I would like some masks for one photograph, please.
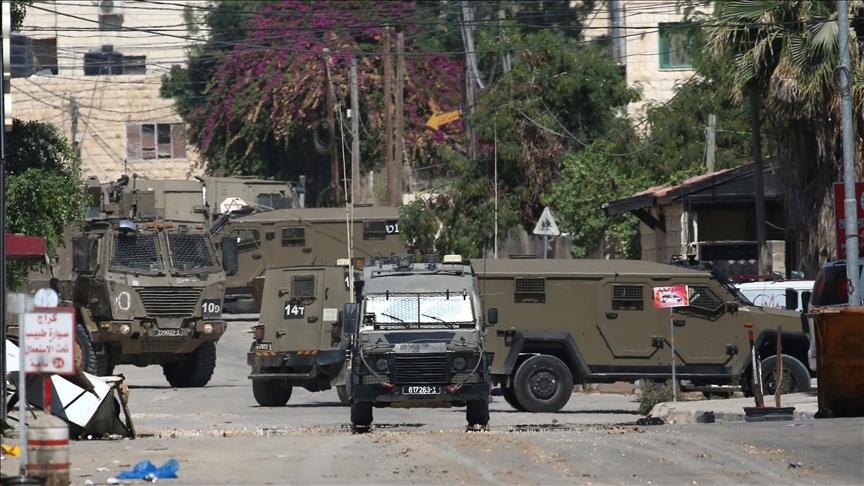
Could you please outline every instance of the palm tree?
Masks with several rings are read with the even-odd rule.
[[[834,253],[836,234],[831,186],[840,179],[842,166],[841,144],[840,96],[835,81],[835,69],[839,64],[838,28],[836,2],[820,0],[723,0],[715,3],[715,12],[704,20],[707,55],[721,59],[731,59],[735,67],[731,74],[730,87],[738,101],[749,96],[754,111],[761,109],[767,135],[771,155],[786,164],[787,188],[786,209],[787,243],[798,243],[790,250],[800,252],[802,269],[810,275]],[[862,38],[850,29],[853,112],[860,116],[864,107],[864,62],[862,58]],[[857,123],[855,129],[857,173],[860,179],[862,167],[861,149],[864,144],[864,123]],[[854,23],[864,22],[864,0],[852,0],[849,6]],[[754,122],[754,146],[759,142],[759,124]]]

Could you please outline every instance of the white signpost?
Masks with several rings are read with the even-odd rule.
[[[535,235],[544,235],[544,259],[547,258],[548,246],[548,236],[557,236],[561,233],[557,226],[556,222],[552,215],[550,208],[547,205],[544,209],[534,228],[533,233]]]

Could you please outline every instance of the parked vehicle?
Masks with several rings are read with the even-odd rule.
[[[250,282],[270,267],[331,264],[340,258],[347,257],[348,240],[352,240],[353,256],[359,259],[405,253],[405,246],[400,237],[398,222],[399,214],[395,207],[355,207],[353,211],[353,224],[347,225],[346,208],[321,208],[283,209],[227,218],[214,228],[214,234],[218,237],[229,236],[237,240],[239,255],[239,272],[229,277],[226,287],[226,307],[228,312],[239,313],[259,312],[259,306],[255,303]],[[349,227],[353,235],[349,238]]]
[[[845,260],[836,260],[825,264],[820,270],[816,278],[810,303],[811,307],[849,306],[849,284]],[[811,338],[808,354],[809,365],[811,369],[817,372],[816,347],[816,336],[812,318],[807,319]],[[859,268],[859,280],[858,285],[859,295],[864,295],[864,263]],[[858,305],[864,306],[864,296],[861,301]]]
[[[72,243],[60,257],[55,268],[55,285],[63,301],[75,306],[78,320],[76,355],[81,369],[92,374],[108,375],[116,364],[161,365],[167,381],[174,387],[199,387],[207,384],[215,367],[216,355],[215,344],[226,329],[221,313],[226,272],[235,271],[237,258],[234,241],[223,242],[221,259],[210,236],[201,223],[182,221],[169,221],[153,217],[153,208],[146,201],[125,197],[125,185],[104,186],[92,177],[86,186],[94,204],[82,227],[67,229]]]
[[[491,370],[493,381],[501,386],[504,398],[517,410],[548,413],[560,410],[570,398],[574,382],[597,383],[645,379],[664,380],[671,378],[671,354],[670,309],[655,309],[652,302],[653,288],[687,284],[689,305],[672,309],[677,379],[688,380],[695,385],[726,385],[738,382],[749,392],[752,373],[746,324],[753,324],[763,381],[773,394],[777,328],[783,329],[784,391],[809,391],[810,375],[805,365],[809,340],[802,330],[800,312],[755,306],[730,284],[709,272],[681,266],[631,260],[604,260],[502,259],[474,262],[484,306],[491,312],[495,310],[500,321],[494,333],[488,336],[486,350],[494,354]]]
[[[373,407],[443,407],[466,406],[466,419],[469,426],[487,426],[489,419],[488,403],[490,390],[489,357],[484,348],[484,321],[475,276],[470,264],[453,255],[444,257],[443,263],[413,263],[410,257],[399,258],[393,263],[371,263],[364,267],[361,297],[358,302],[346,305],[344,331],[350,342],[350,372],[348,384],[351,404],[351,422],[353,427],[367,427],[373,422]],[[495,314],[489,316],[488,323],[495,323]]]
[[[796,310],[804,313],[806,300],[802,297],[805,292],[813,292],[814,280],[782,280],[780,281],[758,281],[735,284],[739,291],[754,305],[773,308]],[[791,297],[790,290],[794,293],[795,297]],[[796,304],[790,309],[791,303]]]
[[[351,301],[348,278],[349,268],[347,258],[338,266],[305,266],[270,268],[253,282],[261,309],[259,322],[253,329],[254,340],[247,356],[247,362],[251,368],[252,391],[256,401],[261,406],[284,406],[289,400],[294,386],[300,386],[312,392],[327,390],[342,370],[347,356],[347,341],[342,340],[342,331],[338,316],[344,305]],[[347,403],[346,388],[342,385],[337,387],[341,401]]]

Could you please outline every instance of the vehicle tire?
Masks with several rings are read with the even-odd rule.
[[[525,407],[520,404],[516,398],[513,387],[502,387],[502,395],[507,403],[512,407],[518,411],[522,412],[526,411]]]
[[[280,380],[252,380],[253,395],[256,401],[260,406],[269,407],[278,407],[285,406],[289,400],[293,390],[292,386]]]
[[[488,400],[472,400],[467,402],[466,413],[466,419],[469,427],[477,426],[478,425],[484,427],[488,426],[489,418],[489,404]]]
[[[216,359],[216,350],[214,342],[204,342],[197,349],[188,355],[183,357],[178,361],[163,364],[163,374],[171,386],[178,388],[203,387],[208,383],[215,369]]]
[[[568,402],[571,396],[573,387],[573,380],[571,372],[561,360],[553,356],[547,355],[537,355],[527,359],[521,364],[514,375],[513,386],[516,401],[520,404],[529,412],[557,412]]]
[[[97,359],[94,345],[85,326],[80,323],[76,325],[75,358],[75,364],[77,369],[90,374],[97,375],[98,367]]]
[[[371,425],[373,418],[373,406],[372,402],[361,402],[359,401],[351,403],[351,423],[353,427],[367,427]]]
[[[790,355],[782,354],[783,374],[781,385],[781,394],[808,392],[810,389],[810,374],[806,367],[802,362]],[[774,373],[778,357],[774,355],[764,359],[761,363],[762,379],[764,392],[765,396],[774,395],[775,391],[775,386]]]
[[[350,396],[346,385],[337,385],[336,388],[337,395],[341,404],[344,405],[350,405]]]

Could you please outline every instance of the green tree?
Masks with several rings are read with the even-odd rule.
[[[714,13],[705,19],[707,53],[719,60],[730,59],[733,66],[727,78],[736,101],[755,94],[761,99],[762,116],[771,126],[766,128],[772,155],[785,164],[791,192],[787,206],[802,251],[804,271],[812,275],[820,264],[834,253],[835,234],[831,190],[832,183],[840,179],[842,160],[839,92],[835,86],[835,67],[839,65],[836,2],[809,0],[735,1],[716,2]],[[850,1],[854,29],[850,29],[850,81],[855,114],[864,112],[864,65],[858,29],[864,17],[864,1]],[[855,136],[857,173],[861,174],[864,124],[857,123]]]
[[[15,118],[11,131],[7,133],[6,158],[6,228],[8,232],[40,236],[45,238],[49,253],[64,245],[63,232],[68,225],[81,220],[84,200],[84,190],[80,172],[80,165],[67,141],[53,125],[34,121],[25,122]],[[11,260],[7,262],[7,281],[10,288],[21,288],[26,282],[26,272],[33,265]]]

